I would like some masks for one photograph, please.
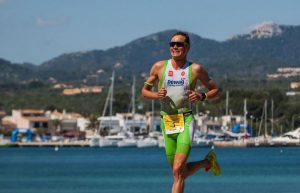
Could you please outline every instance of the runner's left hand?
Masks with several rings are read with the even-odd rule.
[[[190,90],[188,93],[188,95],[189,101],[193,103],[193,102],[197,102],[201,100],[202,98],[202,97],[201,93],[199,93],[193,90]]]

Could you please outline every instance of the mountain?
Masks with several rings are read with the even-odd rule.
[[[273,24],[274,25],[266,24],[267,25],[262,25],[252,31],[248,34],[240,35],[221,43],[218,54],[207,63],[207,64],[211,66],[216,74],[222,72],[238,76],[265,76],[266,73],[274,72],[278,67],[297,66],[299,67],[300,61],[300,26],[288,26]]]
[[[112,48],[105,51],[97,50],[86,52],[80,52],[68,54],[64,54],[40,65],[40,71],[47,71],[52,76],[57,76],[57,71],[63,71],[64,75],[58,78],[79,77],[84,78],[83,76],[101,69],[107,72],[111,72],[113,67],[118,63],[119,69],[124,74],[130,74],[144,72],[150,70],[151,66],[155,61],[169,58],[169,46],[168,48],[169,38],[176,30],[168,30],[137,39],[123,46]],[[197,45],[203,45],[212,49],[216,49],[219,43],[215,41],[202,38],[194,34],[191,34],[191,41],[195,43],[195,48],[191,53],[192,56],[198,52],[202,55],[209,54],[209,50],[203,49],[204,47]]]
[[[231,39],[256,39],[267,38],[271,38],[275,36],[279,36],[280,35],[286,31],[286,27],[281,25],[281,26],[273,22],[264,22],[260,24],[255,26],[253,30],[249,31],[251,32],[247,34],[233,36]]]
[[[275,60],[280,62],[284,65],[299,66],[300,60],[300,26],[289,26],[279,25],[272,23],[267,23],[267,24],[259,26],[248,34],[244,35],[241,35],[236,38],[226,41],[222,45],[226,51],[222,53],[232,57],[235,55],[242,58],[261,58]]]
[[[24,80],[28,80],[35,77],[35,73],[34,72],[32,67],[32,69],[28,69],[30,68],[18,64],[14,64],[10,62],[0,58],[0,70],[1,68],[0,75],[0,83],[14,82]]]
[[[246,76],[251,78],[264,77],[266,73],[274,72],[278,67],[285,66],[299,66],[300,62],[300,26],[290,26],[280,25],[273,23],[265,23],[258,26],[247,34],[238,35],[228,40],[221,42],[203,38],[195,34],[190,33],[191,43],[191,50],[188,56],[192,61],[203,64],[213,76],[227,76],[244,77]],[[28,70],[28,75],[35,71],[38,78],[43,79],[48,79],[48,77],[53,77],[61,81],[87,81],[91,78],[97,77],[97,81],[103,81],[107,80],[111,73],[112,69],[115,69],[119,75],[124,77],[145,72],[149,72],[152,64],[156,61],[170,58],[168,44],[170,36],[177,30],[168,30],[137,39],[122,46],[116,47],[106,50],[96,50],[64,54],[43,63],[36,68],[32,67],[21,66],[23,70]],[[24,78],[28,77],[27,74]]]

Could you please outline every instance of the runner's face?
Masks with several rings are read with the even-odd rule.
[[[186,42],[185,44],[185,37],[181,35],[176,35],[178,36],[174,36],[171,40],[171,42],[184,42],[184,45],[182,46],[174,45],[172,48],[170,45],[170,55],[171,53],[172,58],[177,59],[185,59],[187,54],[189,50],[189,46]]]

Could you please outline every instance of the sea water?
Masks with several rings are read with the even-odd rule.
[[[173,179],[171,170],[167,163],[164,153],[164,149],[158,148],[72,148],[62,147],[58,149],[52,148],[0,148],[0,193],[170,193]],[[233,148],[215,149],[222,169],[222,175],[217,177],[208,172],[201,170],[186,180],[185,193],[196,193],[300,193],[300,147],[278,148]],[[203,158],[210,149],[204,148],[194,148],[191,153],[189,161],[195,161]]]

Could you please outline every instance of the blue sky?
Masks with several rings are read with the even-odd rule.
[[[9,61],[19,63],[28,62],[39,64],[62,54],[79,51],[104,50],[117,46],[121,46],[143,36],[169,29],[178,29],[194,33],[206,38],[223,41],[232,36],[249,32],[253,27],[263,22],[273,22],[286,25],[300,25],[300,0],[294,0],[0,0],[0,57]]]

